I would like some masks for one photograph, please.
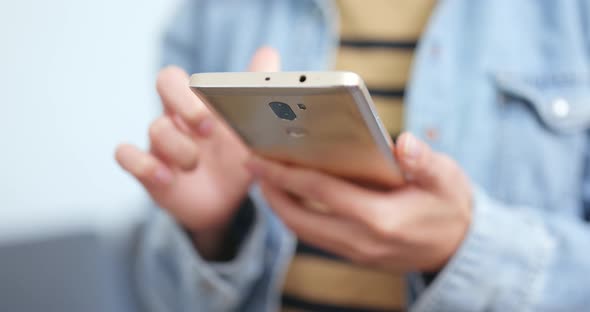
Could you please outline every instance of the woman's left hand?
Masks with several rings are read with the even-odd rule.
[[[247,166],[258,179],[266,199],[272,208],[300,240],[360,264],[396,271],[436,271],[441,269],[458,249],[471,223],[472,197],[470,182],[457,163],[447,156],[433,151],[425,144],[406,132],[399,138],[394,150],[398,163],[409,181],[398,188],[387,191],[376,191],[312,170],[290,167],[258,158],[251,158]]]

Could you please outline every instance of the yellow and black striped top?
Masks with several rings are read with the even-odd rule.
[[[399,134],[403,127],[403,99],[416,45],[434,6],[436,0],[336,0],[340,13],[341,39],[335,66],[335,70],[344,70],[356,72],[364,79],[374,101],[381,119],[392,136]],[[288,271],[283,290],[282,303],[283,311],[339,311],[350,312],[403,311],[406,307],[405,284],[402,273],[385,272],[353,264],[300,242]]]

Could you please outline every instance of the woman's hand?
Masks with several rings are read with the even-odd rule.
[[[226,246],[222,244],[229,225],[240,203],[245,197],[252,179],[251,174],[242,166],[249,156],[248,150],[233,132],[214,116],[205,105],[189,88],[189,76],[178,67],[168,67],[160,72],[157,82],[157,89],[162,101],[163,114],[152,123],[149,130],[150,151],[143,151],[134,145],[122,144],[117,148],[116,157],[119,164],[139,181],[157,204],[165,209],[193,234],[196,247],[207,258],[215,258]],[[260,48],[251,61],[250,71],[277,71],[279,67],[279,55],[273,48]]]
[[[404,186],[387,192],[371,190],[318,172],[305,169],[288,167],[277,163],[257,158],[251,158],[246,165],[259,180],[263,192],[270,205],[288,227],[303,241],[361,264],[398,271],[435,271],[441,269],[458,249],[471,223],[471,188],[468,179],[456,163],[447,156],[433,151],[425,144],[407,132],[400,137],[394,151],[397,159],[409,182]]]

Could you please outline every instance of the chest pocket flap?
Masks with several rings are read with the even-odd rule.
[[[550,130],[562,133],[578,132],[590,128],[590,80],[586,74],[539,75],[535,76],[519,75],[503,72],[494,74],[495,83],[503,95],[522,100],[532,109],[542,124]]]

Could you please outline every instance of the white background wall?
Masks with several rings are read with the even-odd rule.
[[[111,225],[127,221],[140,213],[140,203],[145,196],[137,184],[118,169],[112,157],[114,148],[119,141],[124,140],[147,146],[146,129],[158,110],[157,98],[153,87],[159,54],[158,45],[162,31],[178,1],[161,0],[139,1],[102,0],[98,1],[70,0],[1,0],[0,5],[0,239],[25,235],[38,235],[88,224]]]

